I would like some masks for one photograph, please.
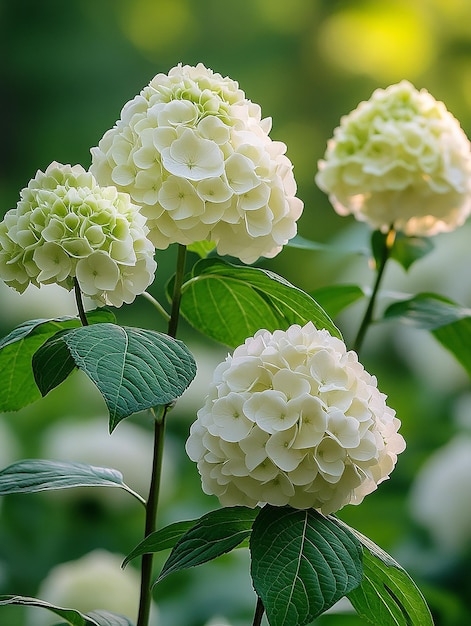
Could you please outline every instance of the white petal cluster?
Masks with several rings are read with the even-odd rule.
[[[390,474],[405,443],[398,431],[400,423],[386,403],[386,396],[377,389],[376,379],[366,372],[353,351],[347,351],[344,343],[325,330],[317,330],[310,321],[303,327],[294,324],[286,331],[259,331],[240,346],[216,369],[205,404],[191,428],[186,447],[189,457],[197,463],[205,493],[217,495],[224,506],[268,504],[301,508],[315,508],[327,515],[349,503],[357,504]]]
[[[286,144],[270,139],[271,119],[261,119],[261,108],[248,100],[235,81],[225,78],[200,64],[195,67],[180,64],[165,75],[159,73],[141,93],[125,105],[115,126],[107,132],[92,152],[92,172],[100,183],[117,185],[119,189],[128,192],[147,218],[152,242],[160,250],[175,242],[186,245],[206,239],[216,242],[219,253],[232,255],[248,263],[254,262],[259,256],[274,257],[296,233],[296,222],[302,211],[303,203],[295,197],[296,187],[291,163],[285,154]]]
[[[92,175],[79,165],[71,166],[53,162],[44,173],[39,171],[22,192],[17,207],[8,211],[0,225],[0,278],[21,293],[30,284],[36,285],[56,283],[68,289],[72,288],[75,276],[83,293],[99,301],[116,306],[131,302],[153,281],[156,264],[154,260],[154,246],[147,237],[148,231],[144,218],[127,194],[119,192],[115,187],[100,187]]]
[[[320,161],[316,181],[319,187],[328,194],[334,209],[341,215],[353,214],[357,220],[368,222],[373,228],[386,231],[392,226],[408,235],[429,236],[454,229],[463,224],[471,210],[471,157],[470,144],[459,124],[442,102],[437,101],[424,89],[419,91],[406,80],[385,89],[376,90],[368,102],[362,102],[353,112],[343,117],[327,147],[324,159]]]

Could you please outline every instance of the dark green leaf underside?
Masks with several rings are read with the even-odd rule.
[[[7,605],[32,606],[47,609],[64,619],[72,626],[133,626],[133,622],[123,616],[114,614],[107,611],[98,610],[87,613],[82,613],[76,610],[56,606],[50,603],[32,597],[8,595],[2,595],[0,598],[0,606]]]
[[[213,511],[204,515],[179,539],[163,567],[157,582],[174,572],[196,566],[209,561],[230,551],[237,546],[250,534],[253,522],[259,510],[240,506],[235,507],[228,507]]]

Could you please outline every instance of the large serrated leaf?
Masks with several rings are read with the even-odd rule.
[[[363,546],[363,579],[360,586],[350,592],[348,597],[359,615],[375,626],[379,625],[384,626],[433,626],[433,620],[429,609],[420,591],[405,570],[389,555],[370,540],[353,529],[350,529],[361,542]]]
[[[98,610],[87,613],[82,613],[74,609],[59,607],[48,602],[43,601],[39,599],[30,597],[13,595],[2,595],[0,598],[0,606],[7,605],[33,606],[46,609],[58,615],[65,620],[72,626],[133,626],[133,623],[126,617],[106,611]]]
[[[262,601],[270,626],[302,626],[309,623],[361,583],[362,576],[361,543],[350,531],[337,524],[336,519],[324,517],[315,510],[299,510],[288,507],[274,507],[266,505],[261,511],[253,526],[250,542],[252,560],[251,571],[254,587]]]
[[[196,373],[196,364],[189,350],[182,342],[156,331],[120,326],[105,323],[81,327],[61,335],[61,339],[65,342],[76,364],[95,384],[105,399],[110,414],[110,432],[124,418],[136,412],[160,405],[171,403],[183,393],[193,379]]]
[[[164,565],[157,582],[174,572],[196,566],[209,561],[230,551],[237,546],[250,534],[253,522],[259,510],[240,506],[223,508],[203,515],[178,541]]]
[[[32,362],[33,355],[49,338],[62,330],[80,327],[80,319],[68,316],[51,319],[39,319],[31,320],[20,325],[0,341],[0,377],[2,381],[0,388],[0,411],[16,411],[40,398],[40,394],[33,375]],[[116,320],[113,314],[109,309],[98,309],[87,313],[88,318],[90,323],[107,322]]]
[[[291,325],[296,323],[302,325],[311,320],[317,328],[325,328],[334,336],[340,337],[340,332],[326,313],[311,296],[274,273],[260,268],[232,265],[220,259],[203,259],[194,266],[192,276],[182,285],[181,313],[199,331],[231,347],[239,345],[261,328],[271,331],[278,329],[285,330]]]
[[[27,459],[15,463],[0,471],[0,495],[4,495],[16,493],[28,493],[69,488],[90,486],[101,487],[120,487],[142,500],[137,494],[124,483],[122,474],[117,470],[109,468],[98,467],[81,463],[46,460],[42,459]]]

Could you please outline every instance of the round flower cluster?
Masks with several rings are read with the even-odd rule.
[[[39,171],[22,192],[16,208],[8,211],[0,225],[0,278],[21,293],[30,284],[36,285],[56,283],[68,289],[72,289],[74,276],[83,294],[102,302],[116,306],[131,302],[153,281],[156,264],[154,260],[154,247],[147,237],[148,229],[138,207],[132,203],[128,194],[118,192],[115,187],[100,187],[92,175],[79,165],[71,166],[53,162],[44,173]]]
[[[471,210],[471,155],[470,144],[459,123],[447,110],[442,102],[438,102],[424,89],[418,91],[406,80],[385,89],[376,89],[369,101],[363,102],[352,112],[343,118],[328,145],[324,160],[320,161],[316,181],[319,187],[328,194],[335,210],[341,215],[353,214],[355,218],[385,232],[392,226],[408,235],[429,236],[454,229],[463,224]]]
[[[405,443],[398,431],[400,422],[385,402],[386,397],[378,391],[375,378],[369,375],[358,361],[356,353],[346,350],[344,343],[324,330],[317,330],[310,321],[303,327],[294,324],[286,331],[259,331],[240,346],[217,367],[206,401],[191,429],[186,448],[189,457],[198,464],[204,492],[218,496],[224,506],[268,504],[301,508],[316,508],[328,515],[349,503],[357,504],[390,474]]]
[[[286,144],[270,139],[271,118],[261,119],[261,108],[248,100],[235,81],[225,78],[200,64],[194,67],[179,64],[166,75],[158,74],[140,94],[126,104],[116,125],[106,133],[92,153],[91,170],[101,184],[113,184],[130,194],[148,220],[151,240],[157,248],[164,249],[171,243],[190,244],[206,239],[216,242],[219,253],[235,256],[245,262],[252,263],[260,256],[274,257],[296,233],[296,222],[302,211],[303,203],[295,197],[296,187],[291,163],[285,154]]]

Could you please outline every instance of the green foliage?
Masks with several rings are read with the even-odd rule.
[[[396,232],[393,243],[389,251],[389,256],[395,260],[407,271],[414,263],[428,254],[435,248],[430,238],[413,236],[407,236],[400,232]],[[390,245],[388,239],[388,234],[378,231],[374,231],[372,235],[371,241],[373,256],[378,268],[381,264],[386,247]]]
[[[74,626],[133,626],[133,624],[128,618],[105,611],[97,610],[84,614],[76,610],[59,607],[44,601],[34,598],[22,596],[4,595],[0,597],[0,605],[9,605],[34,606],[47,609],[52,612],[67,620],[67,624]]]
[[[422,329],[429,330],[433,335],[447,350],[451,352],[471,377],[471,354],[469,348],[471,344],[471,310],[453,302],[453,301],[433,293],[420,293],[409,299],[391,304],[384,313],[384,319],[399,319],[405,323],[412,324]]]
[[[181,313],[200,332],[222,343],[232,347],[242,344],[246,338],[253,335],[262,328],[271,331],[278,329],[286,330],[292,324],[304,324],[311,320],[317,328],[325,328],[334,336],[340,337],[339,331],[325,312],[311,296],[274,273],[258,268],[232,265],[220,259],[205,259],[196,263],[190,276],[182,286]]]
[[[230,551],[237,546],[250,534],[254,520],[259,510],[238,506],[224,508],[210,512],[204,515],[179,539],[166,562],[156,582],[160,581],[171,573],[199,565],[214,559]]]
[[[187,246],[188,251],[198,254],[201,258],[205,258],[214,250],[216,246],[215,242],[203,240],[203,241],[196,242]]]
[[[159,332],[104,323],[81,327],[59,335],[39,353],[35,362],[42,365],[46,362],[51,363],[50,374],[41,378],[46,393],[56,380],[60,382],[62,372],[67,369],[70,355],[77,367],[86,373],[102,394],[108,407],[111,432],[121,420],[138,411],[170,403],[182,394],[196,374],[196,365],[190,352],[183,343]],[[63,349],[61,344],[66,344],[68,355]]]
[[[78,317],[67,316],[50,319],[38,319],[25,322],[16,328],[0,341],[0,374],[2,381],[0,388],[0,411],[16,411],[40,398],[40,394],[33,375],[32,362],[33,355],[48,339],[60,331],[79,327],[81,323]],[[90,324],[115,321],[114,313],[107,309],[98,309],[87,314]]]
[[[0,495],[4,495],[16,493],[30,493],[48,490],[53,490],[76,487],[94,486],[99,487],[120,487],[136,496],[134,492],[124,483],[122,474],[117,470],[73,462],[54,461],[41,459],[29,459],[15,463],[0,471]]]
[[[370,540],[351,528],[363,545],[363,579],[360,586],[350,592],[348,597],[359,615],[375,626],[379,624],[383,626],[433,626],[433,620],[428,607],[420,591],[407,573],[396,561]]]
[[[336,522],[335,518],[326,518],[314,510],[299,510],[286,507],[274,507],[266,505],[261,511],[254,524],[250,542],[252,562],[251,571],[254,587],[262,601],[271,626],[302,626],[310,622],[361,583],[362,573],[361,544],[351,531]]]
[[[364,292],[358,285],[343,284],[321,287],[309,293],[327,313],[330,317],[334,318],[343,310],[360,299],[366,297]]]
[[[123,562],[123,569],[133,559],[144,554],[151,553],[156,553],[164,550],[173,548],[183,535],[197,524],[197,520],[186,520],[184,521],[176,522],[156,531],[152,532],[129,553]]]

